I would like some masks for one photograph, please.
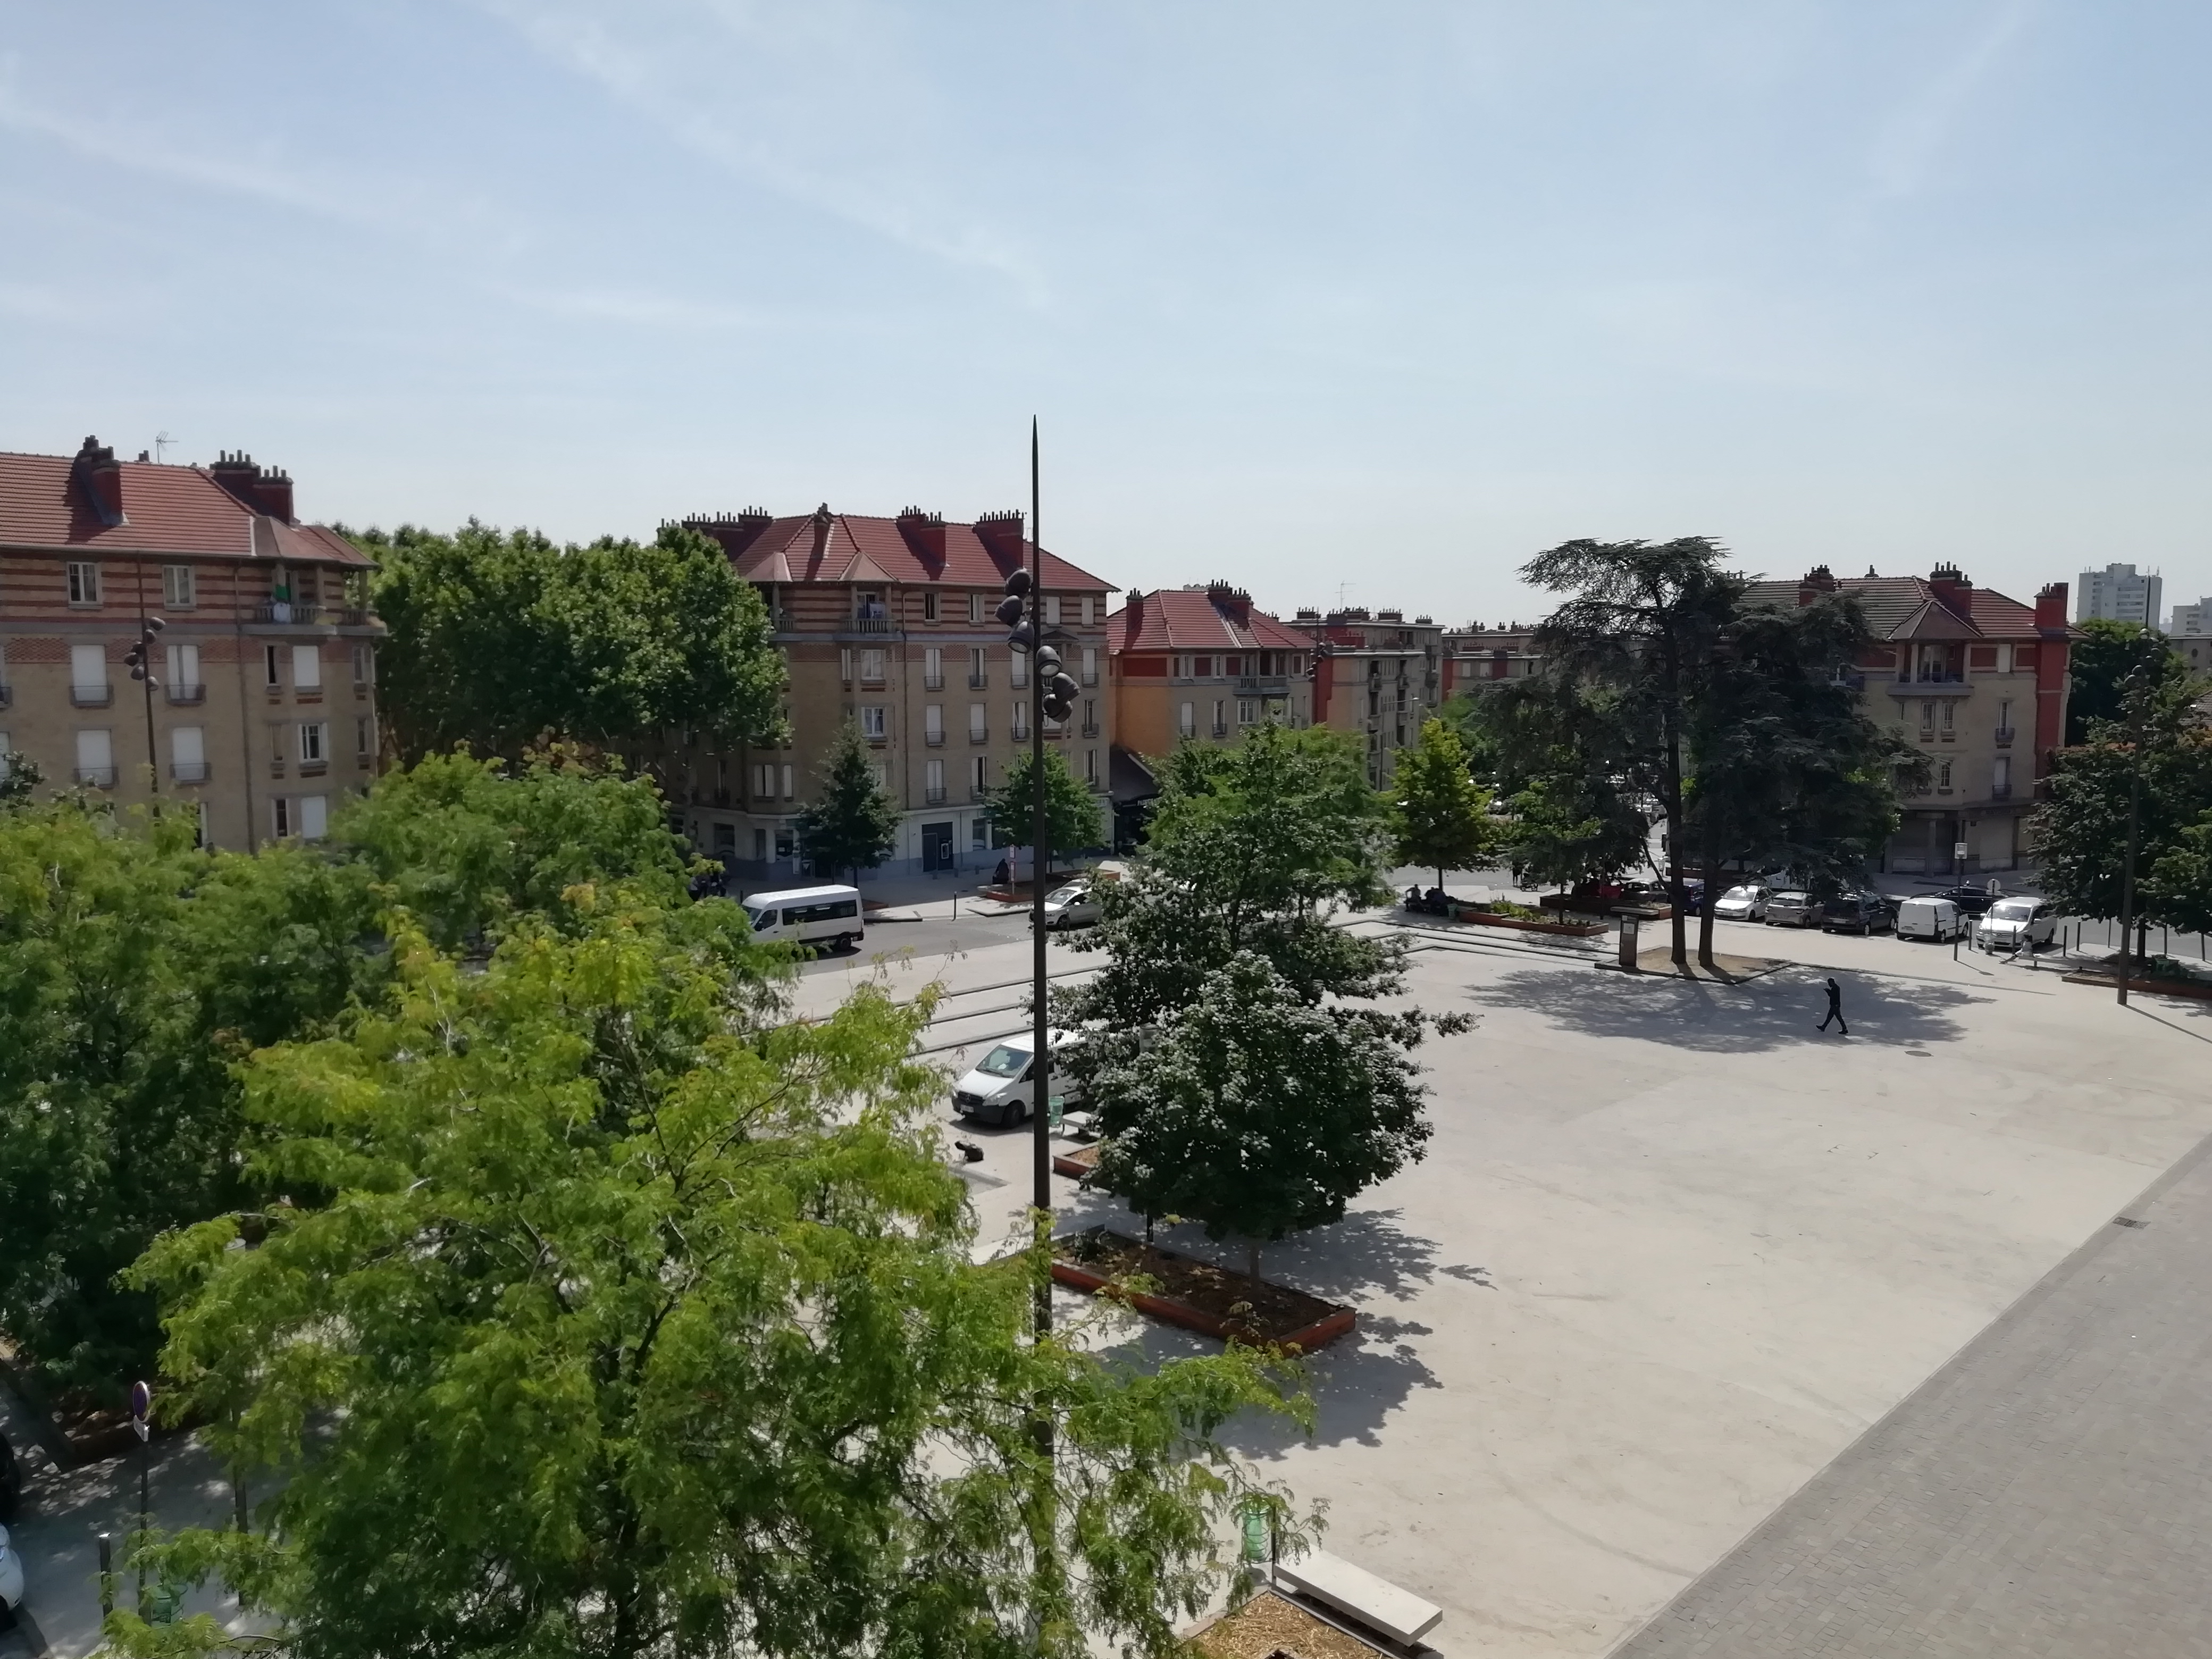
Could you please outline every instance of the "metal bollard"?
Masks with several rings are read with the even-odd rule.
[[[97,1552],[100,1606],[103,1620],[113,1612],[114,1586],[112,1570],[112,1540],[110,1534],[103,1530],[95,1534]]]

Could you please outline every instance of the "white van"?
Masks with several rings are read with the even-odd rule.
[[[741,901],[755,938],[767,941],[813,943],[826,942],[837,951],[861,941],[864,928],[860,895],[853,886],[825,885],[796,890],[756,894]]]
[[[1899,906],[1893,930],[1897,939],[1924,939],[1942,943],[1963,937],[1966,921],[1954,901],[1934,896],[1917,896],[1905,899]]]
[[[2055,937],[2057,921],[2056,908],[2046,899],[2026,896],[2002,897],[1982,917],[1978,929],[1978,941],[1984,951],[2036,949],[2050,945]]]
[[[1032,1104],[1033,1035],[1024,1032],[1002,1037],[954,1085],[953,1104],[956,1114],[988,1124],[1016,1126],[1027,1119]],[[1066,1110],[1080,1097],[1056,1068],[1049,1082],[1054,1103]],[[1052,1050],[1058,1051],[1066,1041],[1065,1033],[1053,1032],[1050,1038]]]

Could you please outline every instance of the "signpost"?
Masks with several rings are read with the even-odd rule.
[[[135,1573],[137,1610],[142,1620],[149,1614],[142,1554],[149,1527],[149,1481],[151,1389],[143,1379],[133,1384],[130,1407],[132,1427],[140,1443],[140,1526],[131,1552]]]

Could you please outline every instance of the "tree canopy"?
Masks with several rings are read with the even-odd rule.
[[[2091,743],[2093,728],[2098,724],[2123,718],[2124,688],[2132,673],[2142,668],[2159,684],[2178,684],[2189,678],[2187,666],[2163,634],[2138,623],[2107,618],[2091,618],[2079,623],[2080,637],[2072,641],[2069,657],[2069,684],[2064,742],[2070,747]]]
[[[1440,886],[1448,870],[1480,868],[1492,856],[1497,839],[1489,814],[1489,792],[1475,781],[1468,749],[1456,728],[1442,718],[1431,717],[1423,723],[1416,746],[1400,755],[1395,776],[1398,796],[1394,827],[1395,856],[1404,864],[1436,867]]]
[[[412,527],[353,533],[354,543],[380,564],[372,594],[391,635],[379,649],[379,711],[407,760],[462,744],[509,757],[550,736],[617,748],[641,746],[664,730],[690,727],[735,741],[780,735],[786,675],[764,604],[713,540],[679,526],[664,525],[650,543],[609,537],[583,546],[557,544],[533,531],[500,532],[473,520],[450,536]]]
[[[836,734],[820,764],[817,797],[799,813],[794,828],[805,857],[827,878],[874,867],[896,850],[902,817],[898,805],[877,776],[872,753],[854,722],[848,719]]]
[[[1056,854],[1091,848],[1099,844],[1102,834],[1101,799],[1074,775],[1061,748],[1047,743],[1043,773],[1046,788],[1047,828],[1051,851]],[[1006,766],[1003,783],[987,795],[985,805],[1000,840],[1025,848],[1033,841],[1035,771],[1030,750],[1022,749]]]
[[[1249,1351],[1123,1370],[1070,1340],[1028,1340],[1029,1262],[974,1266],[972,1217],[929,1122],[942,1078],[909,1054],[930,1011],[865,987],[828,1018],[793,1022],[757,1000],[784,969],[734,918],[702,931],[621,885],[570,893],[574,929],[521,920],[481,972],[465,972],[398,915],[390,990],[339,1036],[261,1049],[242,1066],[258,1186],[308,1197],[259,1212],[256,1249],[228,1216],[163,1237],[135,1275],[164,1298],[173,1411],[203,1410],[222,1455],[280,1476],[252,1532],[183,1534],[152,1558],[172,1577],[221,1577],[302,1656],[928,1654],[955,1659],[1087,1655],[1095,1639],[1163,1656],[1218,1582],[1212,1540],[1233,1506],[1251,1500],[1290,1520],[1285,1498],[1222,1449],[1215,1433],[1237,1411],[1297,1409]],[[161,1638],[124,1613],[110,1622],[125,1651],[153,1651]],[[204,1620],[178,1638],[219,1646],[222,1634]]]

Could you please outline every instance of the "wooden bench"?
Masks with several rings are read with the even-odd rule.
[[[1416,1647],[1441,1619],[1440,1608],[1354,1565],[1324,1552],[1312,1551],[1294,1563],[1278,1563],[1274,1570],[1277,1579],[1287,1587],[1377,1631],[1407,1647]]]

